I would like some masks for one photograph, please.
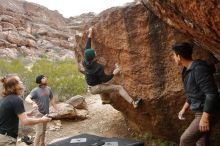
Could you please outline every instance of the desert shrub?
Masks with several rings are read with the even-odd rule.
[[[27,69],[24,64],[23,64],[18,60],[14,60],[10,62],[6,62],[2,60],[0,60],[0,76],[4,76],[6,74],[10,73],[14,73],[18,75],[22,80],[23,81],[26,88],[25,95],[25,96],[36,86],[35,79],[37,75],[43,74],[48,77],[48,84],[52,89],[54,93],[54,96],[57,96],[60,101],[62,101],[66,100],[71,97],[78,94],[83,94],[85,91],[85,83],[84,76],[80,73],[78,71],[77,66],[75,62],[71,60],[60,61],[56,62],[50,62],[47,60],[42,59],[36,62],[31,68],[32,69]]]

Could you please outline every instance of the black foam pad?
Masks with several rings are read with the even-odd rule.
[[[104,140],[103,141],[107,143],[108,142],[117,142],[118,144],[118,146],[144,146],[144,142],[140,141],[133,140],[129,139],[125,139],[113,138],[109,138]]]
[[[144,146],[144,142],[140,141],[132,140],[128,139],[110,138],[101,137],[93,135],[87,134],[81,134],[76,136],[75,136],[62,140],[53,143],[48,145],[49,146]]]

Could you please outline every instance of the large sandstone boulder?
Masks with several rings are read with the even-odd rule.
[[[94,31],[92,41],[92,46],[96,52],[98,62],[105,63],[106,73],[112,73],[115,62],[120,64],[122,71],[120,75],[114,77],[112,84],[121,84],[128,92],[133,97],[141,97],[144,102],[142,106],[136,110],[116,93],[109,94],[109,95],[113,101],[112,105],[129,119],[130,123],[138,129],[144,134],[151,134],[178,142],[180,136],[193,117],[191,113],[184,122],[177,119],[177,115],[185,101],[185,96],[181,79],[180,69],[175,63],[172,57],[172,52],[171,47],[173,43],[183,41],[189,41],[195,43],[194,59],[199,58],[206,60],[209,58],[214,58],[205,45],[198,45],[204,40],[206,40],[206,45],[211,47],[215,56],[218,56],[217,50],[219,39],[220,38],[216,37],[218,41],[214,40],[209,42],[211,39],[200,39],[202,36],[195,39],[191,32],[195,32],[193,29],[182,31],[182,29],[177,27],[175,28],[171,25],[166,23],[149,8],[140,3],[132,4],[124,7],[114,8],[105,11],[96,17],[92,23],[94,24]],[[86,40],[86,34],[84,33],[83,37],[77,36],[76,38],[77,42],[76,55],[79,62],[82,61],[84,48]],[[218,146],[220,138],[220,134],[217,129],[212,132],[214,140],[212,144],[214,146]],[[166,5],[166,2],[156,1],[157,5],[151,6],[159,11],[160,6]],[[167,18],[165,9],[163,13],[159,13],[161,17]],[[172,19],[182,18],[181,12]],[[219,129],[219,125],[214,128]],[[190,7],[184,7],[189,10]],[[89,25],[84,29],[88,29]],[[148,1],[152,3],[155,1]],[[198,22],[199,24],[203,22]]]
[[[161,2],[160,0],[143,0],[147,7],[152,11],[166,23],[175,28],[179,31],[191,35],[195,43],[205,49],[210,50],[219,60],[220,58],[220,50],[219,48],[220,44],[219,40],[220,40],[220,5],[220,1],[214,1],[206,0],[202,1],[190,0],[183,1],[175,0],[169,0],[165,2]]]

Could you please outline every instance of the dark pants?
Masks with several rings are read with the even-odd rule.
[[[202,115],[202,113],[196,113],[195,116],[194,120],[191,123],[187,129],[185,130],[180,139],[180,146],[209,146],[209,132],[200,132],[199,127],[199,123],[201,119]]]

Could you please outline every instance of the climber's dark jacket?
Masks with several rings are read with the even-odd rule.
[[[105,74],[103,65],[102,65],[98,63],[94,60],[90,61],[86,61],[86,59],[84,59],[83,64],[85,70],[84,72],[87,84],[91,86],[94,86],[100,84],[105,83],[109,81],[113,78],[114,74],[108,75]],[[86,45],[85,50],[91,48],[91,38],[88,38],[87,41]]]
[[[218,90],[216,85],[214,81],[213,72],[213,71],[210,67],[205,61],[200,60],[196,60],[192,62],[192,64],[187,68],[183,68],[182,75],[185,91],[186,91],[187,101],[190,105],[190,109],[195,112],[203,112],[212,113],[217,110],[217,108],[219,101]]]

